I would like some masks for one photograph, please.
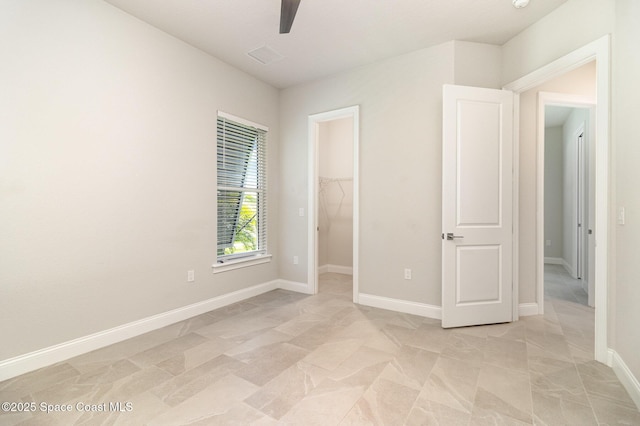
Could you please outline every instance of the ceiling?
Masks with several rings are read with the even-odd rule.
[[[563,126],[573,111],[580,108],[566,106],[546,105],[545,108],[545,128],[558,127]]]
[[[566,121],[571,113],[575,108],[571,107],[549,105],[545,107],[545,128],[558,127],[563,126]]]
[[[532,0],[527,8],[515,9],[511,0],[302,0],[290,33],[279,35],[280,0],[104,0],[109,3],[152,25],[278,88],[284,88],[358,67],[387,58],[451,40],[461,40],[501,45],[533,23],[563,4],[567,0]],[[249,56],[247,52],[264,47],[275,53],[280,58],[266,65]]]

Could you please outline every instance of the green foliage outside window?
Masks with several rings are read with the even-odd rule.
[[[233,246],[224,249],[224,254],[231,254],[257,250],[257,212],[255,207],[257,204],[255,195],[245,194],[243,204],[241,208],[239,218],[235,232],[235,237]]]

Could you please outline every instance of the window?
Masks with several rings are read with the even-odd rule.
[[[236,259],[266,254],[267,235],[266,228],[267,221],[266,162],[266,144],[267,128],[227,114],[219,112],[217,122],[217,264]]]

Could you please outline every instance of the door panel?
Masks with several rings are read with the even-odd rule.
[[[458,103],[458,134],[456,150],[459,163],[457,185],[458,198],[457,221],[457,226],[498,226],[500,221],[500,147],[493,142],[499,139],[500,133],[499,125],[494,118],[500,115],[499,105],[483,102],[464,101]],[[475,137],[479,134],[486,135],[481,138]]]
[[[444,85],[443,158],[443,240],[442,327],[453,327],[512,321],[512,244],[513,102],[512,92],[498,90]]]
[[[487,246],[478,246],[460,245],[456,247],[457,255],[457,262],[458,270],[456,274],[456,305],[461,306],[465,304],[489,304],[501,302],[501,273],[500,269],[501,257],[501,248],[499,245]]]

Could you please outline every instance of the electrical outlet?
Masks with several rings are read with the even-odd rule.
[[[297,256],[293,256],[293,263],[294,265],[298,265],[299,263],[299,257]]]
[[[411,280],[412,278],[412,270],[408,268],[405,268],[404,271],[404,279],[407,280]]]
[[[193,270],[188,270],[187,273],[187,282],[194,282],[195,280],[195,271]]]
[[[551,246],[551,240],[546,240],[546,246],[549,246],[547,247]]]
[[[300,207],[298,213],[300,217],[303,217],[304,215],[304,208],[302,207]]]

